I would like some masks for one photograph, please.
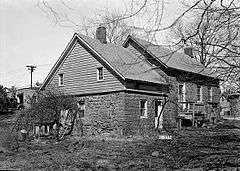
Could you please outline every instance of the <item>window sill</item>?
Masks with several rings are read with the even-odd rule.
[[[103,82],[105,80],[103,79],[101,80],[97,80],[97,82]]]
[[[146,116],[140,116],[140,119],[146,119],[148,117]]]
[[[59,85],[59,87],[64,87],[64,85]]]

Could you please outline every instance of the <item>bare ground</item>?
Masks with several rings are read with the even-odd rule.
[[[220,125],[215,128],[191,128],[181,131],[178,136],[174,136],[172,140],[166,140],[150,139],[138,137],[124,138],[104,136],[92,137],[71,137],[59,143],[52,140],[44,140],[39,143],[34,142],[24,143],[20,143],[20,147],[18,151],[9,153],[0,153],[0,169],[11,169],[34,170],[38,169],[43,170],[47,169],[52,170],[165,170],[183,170],[188,169],[197,170],[210,170],[225,169],[240,170],[240,130],[230,126],[228,123]],[[6,117],[0,121],[1,128],[7,125],[5,121],[9,121],[9,117]]]

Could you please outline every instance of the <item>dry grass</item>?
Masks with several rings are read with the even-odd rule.
[[[191,129],[187,129],[180,132],[178,136],[173,137],[173,140],[160,140],[146,139],[138,137],[131,137],[131,138],[104,136],[106,137],[89,137],[79,138],[73,137],[58,143],[54,141],[43,141],[40,143],[20,143],[19,151],[11,154],[0,154],[0,169],[16,169],[31,170],[35,169],[66,170],[137,170],[161,170],[165,168],[174,170],[188,168],[194,169],[199,168],[206,170],[221,168],[240,168],[240,133],[239,129],[225,129],[223,126],[218,128],[204,129],[203,128]],[[159,151],[159,156],[152,156],[153,151]]]

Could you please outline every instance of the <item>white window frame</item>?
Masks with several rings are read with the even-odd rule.
[[[197,102],[202,102],[203,98],[202,93],[202,86],[201,85],[197,85]],[[198,87],[200,87],[200,99],[198,99]]]
[[[78,109],[79,111],[83,111],[83,119],[85,116],[85,101],[82,100],[77,103]],[[77,118],[80,118],[79,113],[78,114]]]
[[[206,87],[208,88],[207,90],[208,100],[208,101],[212,102],[213,100],[213,88],[212,87]],[[208,92],[209,94],[209,89],[210,88],[210,97],[209,99],[209,95]]]
[[[103,81],[104,79],[104,71],[103,67],[98,67],[97,70],[97,81]],[[102,69],[102,78],[100,80],[100,69]]]
[[[59,74],[58,75],[58,81],[59,85],[58,83],[59,86],[64,86],[64,75],[65,74],[61,73]]]
[[[141,99],[139,103],[139,108],[140,118],[147,118],[147,111],[148,113],[147,102],[148,104],[147,100],[143,99]],[[142,109],[141,102],[144,102],[144,109],[143,107]],[[143,109],[143,111],[141,110]],[[143,116],[142,114],[143,113]]]
[[[178,86],[178,101],[183,102],[187,101],[186,100],[186,84],[184,83],[179,83]],[[179,87],[180,85],[184,86],[182,88],[182,94],[183,98],[181,101],[180,96],[180,91]]]

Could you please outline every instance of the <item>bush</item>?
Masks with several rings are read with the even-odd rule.
[[[19,140],[17,132],[11,132],[11,130],[9,129],[4,129],[6,130],[1,130],[0,133],[0,152],[7,152],[18,151],[19,145]]]

